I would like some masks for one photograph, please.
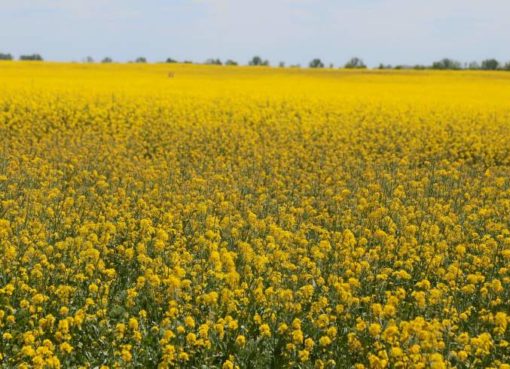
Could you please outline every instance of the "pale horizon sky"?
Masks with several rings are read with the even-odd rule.
[[[233,59],[245,65],[253,55],[259,55],[274,65],[281,61],[291,64],[306,64],[317,56],[327,64],[342,65],[353,56],[361,57],[368,65],[387,64],[427,64],[446,56],[463,62],[478,61],[493,57],[503,62],[510,61],[510,0],[261,0],[257,1],[237,0],[0,0],[0,52],[11,53],[17,57],[21,54],[40,53],[46,60],[63,61],[82,61],[87,55],[99,60],[107,56],[117,61],[128,61],[142,55],[152,62],[163,61],[169,57],[179,60],[202,62],[209,58]]]

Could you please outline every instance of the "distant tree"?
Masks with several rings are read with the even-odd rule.
[[[301,68],[301,65],[299,64],[294,64],[290,65],[290,68]]]
[[[13,58],[12,54],[8,53],[0,53],[0,60],[13,60]]]
[[[424,70],[428,68],[425,65],[417,64],[413,66],[413,69],[416,70]]]
[[[332,63],[330,63],[329,66],[330,69],[333,69],[334,68],[334,64]]]
[[[415,65],[399,64],[394,67],[394,69],[399,70],[404,70],[419,69],[420,67],[420,65]]]
[[[482,61],[481,65],[481,69],[484,70],[496,70],[499,68],[500,64],[498,60],[491,58],[493,59],[487,59]]]
[[[112,63],[113,61],[113,59],[109,57],[106,57],[102,59],[101,63]]]
[[[176,60],[172,58],[167,58],[166,61],[166,63],[177,63],[177,60]]]
[[[4,53],[0,53],[0,60],[13,60],[13,58],[11,54]]]
[[[135,63],[147,63],[147,59],[144,57],[139,57],[135,59]]]
[[[319,58],[315,58],[309,63],[309,67],[312,68],[324,68],[324,63]]]
[[[228,59],[225,63],[225,65],[232,66],[237,66],[238,64],[239,63],[231,59]]]
[[[361,58],[356,57],[352,57],[344,66],[344,68],[353,69],[362,69],[366,68],[366,66]]]
[[[467,69],[472,70],[479,70],[481,68],[479,63],[475,61],[473,61],[469,63],[468,62]]]
[[[85,57],[83,61],[86,63],[94,63],[94,61],[93,57],[89,56]]]
[[[510,71],[510,62],[507,62],[503,67],[502,69],[508,71]]]
[[[449,58],[443,58],[442,60],[434,62],[432,65],[432,69],[443,70],[459,70],[463,67],[462,66],[460,62]]]
[[[269,66],[269,62],[268,60],[264,60],[260,57],[258,56],[254,56],[249,62],[248,64],[251,66]]]
[[[212,58],[206,60],[205,64],[212,65],[221,65],[223,64],[221,60],[217,58],[216,59]]]
[[[19,58],[19,60],[24,61],[43,61],[43,59],[41,55],[39,54],[29,54],[27,55],[21,55]]]
[[[285,66],[285,62],[281,61],[280,61],[278,65],[280,68],[284,68]]]
[[[257,66],[262,65],[263,59],[258,56],[254,56],[249,62],[248,64],[251,66]]]

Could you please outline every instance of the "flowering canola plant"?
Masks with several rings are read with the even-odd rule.
[[[510,369],[510,108],[510,76],[505,73],[311,70],[178,65],[97,65],[9,62],[0,65],[0,368],[374,368],[481,368]]]

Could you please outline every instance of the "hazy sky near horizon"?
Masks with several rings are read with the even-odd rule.
[[[0,52],[9,52],[15,55],[38,52],[49,60],[78,61],[89,55],[97,60],[109,56],[118,61],[127,61],[143,55],[150,61],[161,61],[169,57],[181,60],[188,59],[199,62],[209,58],[234,59],[244,64],[254,55],[260,55],[275,64],[281,61],[304,64],[317,56],[327,63],[342,64],[352,56],[362,57],[368,65],[375,65],[381,62],[393,64],[426,64],[443,57],[451,57],[465,62],[491,57],[510,62],[510,1],[506,0],[212,0],[0,0]]]

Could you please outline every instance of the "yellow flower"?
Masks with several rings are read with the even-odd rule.
[[[7,332],[3,334],[2,337],[3,339],[7,341],[12,339],[13,337],[11,333]]]
[[[403,350],[399,347],[392,347],[390,353],[392,357],[401,358],[404,354]]]
[[[466,351],[462,350],[457,353],[457,357],[458,357],[460,361],[465,361],[468,357],[468,353]]]
[[[477,356],[481,356],[488,355],[493,345],[492,336],[488,333],[483,333],[478,336],[474,338],[471,339],[471,343],[476,349],[476,354]]]
[[[263,324],[259,327],[260,333],[263,337],[271,337],[271,332],[270,328],[267,324]]]
[[[300,350],[298,353],[299,360],[302,362],[305,362],[309,360],[309,356],[310,354],[308,350],[304,349],[305,350]]]
[[[26,345],[30,345],[34,343],[35,341],[35,337],[33,333],[31,332],[27,332],[23,334],[23,340]]]
[[[64,352],[69,354],[70,353],[73,351],[73,347],[67,342],[65,342],[60,345],[60,350],[62,350]]]
[[[197,338],[195,334],[193,333],[188,333],[186,337],[186,342],[191,345],[195,345],[197,342]]]
[[[99,289],[97,285],[94,283],[93,283],[89,285],[89,290],[92,294],[96,294],[97,293]]]
[[[381,333],[382,329],[380,324],[376,323],[371,323],[369,327],[369,332],[371,336],[375,337],[379,335]]]
[[[117,337],[122,338],[126,330],[126,328],[125,324],[121,323],[119,323],[116,325],[116,329]]]
[[[504,334],[507,328],[509,319],[508,318],[507,314],[504,312],[498,312],[497,314],[496,312],[494,319],[496,326],[495,332],[498,334]]]
[[[194,317],[188,316],[186,316],[186,318],[184,320],[185,325],[190,328],[194,328],[195,326],[195,322],[193,318]]]
[[[240,346],[241,347],[245,346],[246,340],[245,336],[241,335],[238,335],[240,336],[237,336],[236,341],[236,345]]]
[[[331,339],[327,336],[322,336],[319,340],[319,344],[324,347],[328,346],[332,343]]]
[[[60,315],[64,316],[64,317],[68,315],[69,311],[68,307],[64,306],[62,306],[59,311]]]
[[[37,294],[33,296],[32,301],[35,305],[37,305],[41,304],[45,301],[46,297],[42,294]]]
[[[329,327],[326,332],[329,337],[331,338],[335,338],[337,334],[337,328],[335,327]]]
[[[315,345],[314,341],[312,340],[314,339],[308,338],[306,340],[305,338],[304,344],[307,350],[310,351],[312,350]]]
[[[389,362],[385,359],[382,359],[375,355],[371,354],[369,354],[368,359],[370,364],[370,368],[375,369],[383,369],[387,367],[388,363]]]
[[[121,356],[123,361],[127,362],[131,362],[132,360],[132,355],[129,349],[123,349],[121,352]]]
[[[138,322],[136,318],[133,317],[129,319],[128,325],[130,329],[134,330],[138,330],[139,326]]]
[[[304,338],[303,332],[300,330],[296,330],[292,332],[292,339],[293,343],[297,344],[301,344],[303,342]]]
[[[277,330],[279,334],[284,334],[288,329],[288,328],[287,324],[283,323],[281,323],[278,328],[278,330]]]
[[[35,356],[36,353],[32,346],[28,345],[26,345],[22,347],[21,352],[23,355],[31,357]]]
[[[189,354],[188,354],[185,352],[181,352],[178,357],[179,359],[180,360],[185,362],[189,360]]]
[[[446,369],[446,367],[447,367],[441,354],[437,353],[435,353],[430,356],[430,365],[431,369]]]
[[[228,360],[227,360],[223,363],[222,368],[223,369],[234,369],[235,366],[234,365],[232,361]]]

